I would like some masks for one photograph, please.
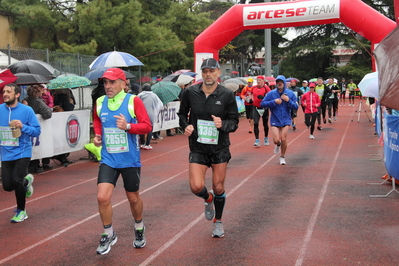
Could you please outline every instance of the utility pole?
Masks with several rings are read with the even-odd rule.
[[[264,62],[265,72],[265,76],[271,76],[271,29],[265,29],[265,58]],[[271,1],[269,0],[265,0],[266,3]]]

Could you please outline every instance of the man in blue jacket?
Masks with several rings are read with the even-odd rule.
[[[34,179],[32,174],[28,174],[28,167],[32,154],[32,142],[31,137],[38,137],[41,131],[39,122],[32,108],[17,101],[21,94],[21,90],[19,86],[15,84],[7,84],[3,90],[3,97],[4,103],[0,105],[0,146],[2,166],[1,168],[3,189],[6,191],[15,191],[17,205],[16,214],[11,220],[12,223],[18,223],[26,220],[28,216],[25,209],[26,197],[32,196],[33,192],[32,184]]]
[[[277,88],[269,92],[263,99],[261,103],[261,108],[269,108],[271,112],[270,120],[271,130],[273,136],[273,140],[276,145],[274,149],[274,153],[279,153],[281,147],[281,155],[279,160],[281,165],[286,165],[285,155],[287,148],[287,136],[289,128],[292,122],[291,114],[291,110],[297,110],[298,108],[297,99],[294,93],[290,90],[286,88],[286,78],[280,74],[276,79],[276,86]]]

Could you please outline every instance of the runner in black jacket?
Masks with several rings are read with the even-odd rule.
[[[189,162],[189,171],[190,187],[192,192],[205,200],[205,217],[209,220],[213,220],[213,237],[224,237],[224,232],[223,225],[221,221],[226,196],[224,187],[227,165],[231,157],[229,149],[230,142],[229,137],[229,133],[235,131],[238,127],[239,117],[235,97],[233,92],[222,86],[217,83],[221,73],[219,64],[214,58],[209,58],[204,60],[201,66],[203,82],[185,89],[181,102],[179,113],[180,125],[184,130],[184,134],[189,137],[189,145],[190,149]],[[208,191],[205,185],[205,175],[208,167],[211,167],[213,172],[212,179],[212,185],[213,191]]]

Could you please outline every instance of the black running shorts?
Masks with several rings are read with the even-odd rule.
[[[246,118],[249,119],[253,119],[253,110],[254,106],[252,105],[245,105]]]
[[[217,153],[214,153],[210,154],[206,153],[190,152],[189,157],[189,162],[191,163],[195,163],[208,166],[209,167],[213,164],[228,163],[231,158],[231,155],[229,149],[225,149]]]
[[[140,167],[118,168],[113,168],[105,164],[100,164],[98,176],[98,183],[110,183],[116,186],[117,181],[120,174],[122,175],[125,190],[129,192],[135,192],[139,190],[140,184],[140,175],[141,169]]]

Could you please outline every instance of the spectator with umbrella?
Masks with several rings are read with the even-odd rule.
[[[144,84],[142,88],[142,92],[138,94],[138,97],[142,100],[145,107],[149,116],[151,123],[152,127],[156,121],[157,116],[159,112],[163,107],[163,104],[157,95],[151,91],[151,86],[148,84]],[[150,145],[150,144],[152,137],[152,130],[147,134],[141,134],[140,137],[141,148],[146,150],[150,150],[154,148]]]
[[[42,119],[45,120],[52,118],[52,109],[46,104],[42,98],[42,90],[40,85],[33,85],[28,87],[27,94],[29,95],[23,101],[23,103],[31,107],[35,113],[41,115]],[[40,165],[40,160],[38,159],[32,160],[29,165],[29,173],[40,173],[44,171],[52,168],[49,164],[50,162],[50,158],[42,158],[42,165]]]
[[[182,90],[176,83],[169,81],[160,81],[152,86],[152,91],[157,95],[164,105],[172,101],[179,100],[179,96]],[[154,132],[153,139],[164,139],[160,136],[160,132]],[[173,136],[170,129],[168,129],[167,132],[167,136]]]

